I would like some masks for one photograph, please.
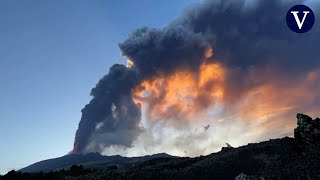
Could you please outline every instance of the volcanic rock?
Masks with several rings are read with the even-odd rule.
[[[298,127],[295,129],[294,130],[294,136],[298,143],[301,143],[301,145],[308,145],[320,147],[320,119],[318,118],[312,120],[312,118],[306,115],[302,114],[298,113],[300,114],[297,114],[297,123]]]

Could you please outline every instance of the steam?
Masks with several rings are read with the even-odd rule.
[[[102,152],[108,152],[112,149],[118,152],[128,153],[127,149],[137,148],[140,153],[150,152],[150,146],[161,151],[170,145],[176,155],[177,150],[183,154],[194,155],[212,152],[213,147],[219,147],[227,142],[221,142],[221,139],[229,139],[224,134],[229,133],[229,137],[239,142],[229,142],[238,146],[254,134],[255,140],[263,139],[271,134],[278,135],[287,133],[294,121],[288,121],[290,112],[293,118],[297,111],[314,114],[316,109],[320,107],[319,101],[320,69],[319,52],[316,44],[320,42],[319,30],[316,26],[309,32],[305,34],[295,34],[286,27],[285,18],[288,9],[299,2],[290,2],[275,0],[258,0],[253,3],[249,3],[244,0],[217,1],[206,1],[187,10],[182,16],[161,29],[147,28],[138,29],[129,35],[128,39],[118,45],[125,57],[129,59],[128,67],[121,65],[115,65],[111,67],[109,73],[103,77],[91,92],[93,98],[90,102],[82,111],[82,116],[76,135],[73,153],[85,153],[93,151]],[[168,84],[172,83],[172,77],[186,77],[185,72],[190,76],[189,80],[196,89],[196,95],[187,94],[182,101],[174,102],[164,110],[159,109],[167,102],[163,100],[169,94]],[[204,85],[197,84],[203,76],[203,68],[207,68],[211,71],[224,73],[210,74]],[[202,126],[196,123],[201,122],[214,125],[204,127],[204,132],[192,131],[185,135],[185,128],[195,129]],[[186,144],[187,141],[200,144],[197,149]],[[233,131],[230,135],[230,130],[236,125],[244,130]],[[183,103],[188,104],[187,109],[181,109]],[[170,139],[171,131],[175,131],[174,137]],[[192,112],[192,116],[187,116],[186,112]],[[180,122],[189,118],[189,122]],[[164,132],[158,132],[161,127]],[[159,133],[163,139],[158,139]],[[185,89],[178,89],[183,93]],[[144,110],[141,112],[141,103]],[[214,132],[216,137],[211,137]],[[200,117],[205,117],[203,121]],[[237,136],[241,135],[241,140]],[[135,94],[139,91],[140,95]]]

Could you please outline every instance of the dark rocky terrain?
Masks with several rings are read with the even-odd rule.
[[[276,139],[258,143],[250,144],[237,148],[228,147],[224,148],[219,152],[204,156],[193,158],[181,158],[163,157],[147,160],[138,164],[130,168],[123,168],[115,166],[106,167],[102,170],[91,170],[76,166],[67,171],[60,171],[52,172],[51,176],[46,176],[45,179],[58,179],[79,180],[86,179],[90,180],[109,179],[235,179],[239,180],[254,179],[312,179],[320,179],[320,118],[313,119],[303,114],[297,114],[297,121],[298,126],[294,131],[294,138],[287,137],[280,139]],[[10,179],[14,178],[26,179],[26,175],[15,172],[10,172],[2,179]],[[32,179],[39,178],[39,174],[35,174]],[[41,174],[42,178],[49,173]]]

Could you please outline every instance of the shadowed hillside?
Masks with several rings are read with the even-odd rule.
[[[138,157],[123,157],[118,155],[112,156],[104,156],[98,153],[89,153],[84,155],[80,154],[72,154],[64,156],[58,158],[50,159],[38,162],[24,168],[19,171],[24,172],[32,173],[43,172],[47,172],[56,170],[69,169],[73,165],[82,165],[87,168],[95,169],[95,170],[99,169],[103,169],[108,166],[115,165],[118,167],[126,169],[134,166],[140,163],[151,159],[163,157],[169,157],[173,158],[174,157],[164,153],[157,154]]]

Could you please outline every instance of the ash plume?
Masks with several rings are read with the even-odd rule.
[[[91,95],[93,98],[82,110],[82,117],[76,134],[74,146],[72,153],[83,153],[92,151],[95,152],[101,152],[101,148],[110,146],[111,145],[118,145],[126,147],[130,147],[132,142],[138,135],[141,130],[139,126],[141,115],[140,106],[134,103],[131,97],[131,89],[137,82],[136,73],[132,70],[127,68],[123,65],[116,64],[111,67],[109,73],[103,77],[91,91]]]
[[[320,96],[316,94],[320,89],[320,69],[319,52],[316,45],[320,39],[319,30],[316,26],[306,34],[297,34],[290,31],[285,22],[286,12],[294,5],[305,1],[258,0],[250,3],[244,0],[213,0],[204,2],[185,11],[183,15],[166,26],[159,29],[145,27],[135,31],[123,42],[119,44],[122,54],[132,62],[132,66],[114,65],[91,92],[93,98],[90,102],[82,111],[82,116],[76,135],[73,153],[84,153],[92,151],[102,152],[104,148],[114,146],[130,148],[143,131],[140,125],[141,117],[141,106],[134,100],[140,98],[148,106],[146,117],[152,119],[152,115],[158,113],[157,119],[162,120],[170,119],[174,121],[197,117],[199,113],[208,109],[219,101],[225,107],[221,113],[225,116],[239,116],[249,119],[254,119],[267,113],[271,114],[274,119],[286,119],[289,112],[297,110],[303,112],[316,109],[319,105]],[[164,103],[169,92],[168,88],[173,76],[182,70],[190,75],[190,82],[197,83],[201,80],[201,75],[204,65],[215,65],[213,69],[222,72],[214,76],[223,76],[223,78],[209,79],[195,90],[196,95],[187,96],[172,104],[161,114],[159,109]],[[137,89],[143,92],[147,87],[142,84],[147,81],[156,84],[151,93],[137,98],[133,91]],[[185,116],[190,109],[185,111],[180,108],[185,101],[188,108],[195,109],[195,116]],[[260,128],[272,128],[284,121],[266,121],[268,127],[264,124]],[[217,89],[216,97],[209,93]],[[251,112],[254,108],[259,110],[260,114]],[[316,18],[318,12],[314,11]]]

